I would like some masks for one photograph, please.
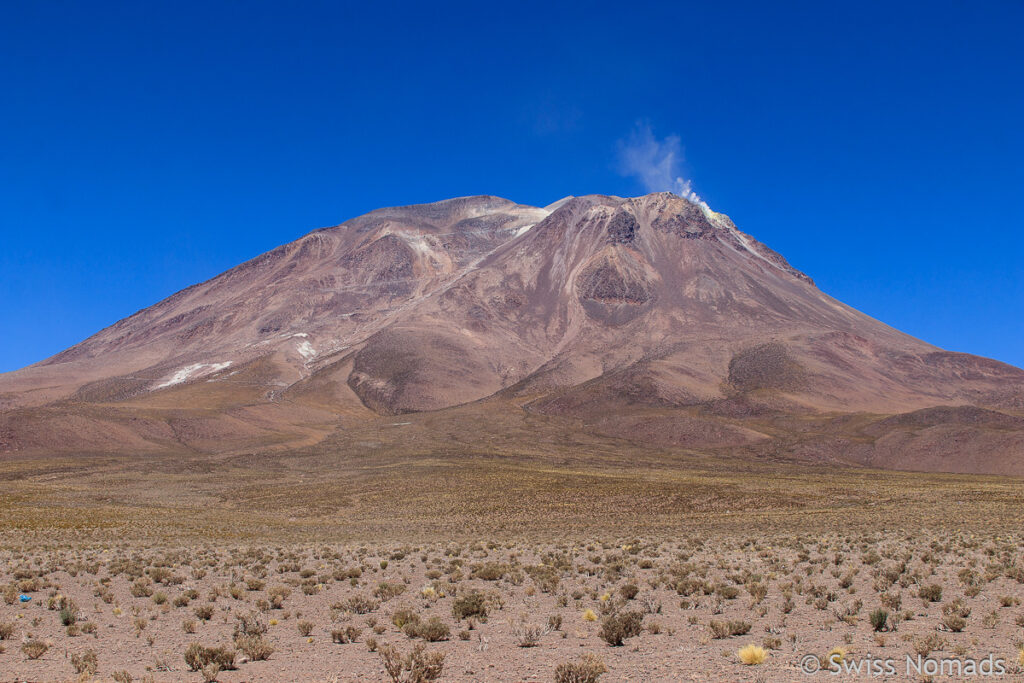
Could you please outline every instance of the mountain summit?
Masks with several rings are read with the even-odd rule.
[[[1024,474],[1024,371],[993,360],[937,349],[834,300],[777,253],[738,229],[728,217],[666,192],[635,198],[572,196],[542,209],[484,195],[381,210],[313,232],[139,312],[43,362],[0,377],[0,451],[205,450],[215,452],[312,443],[347,421],[446,409],[481,400],[609,436],[668,447],[748,453],[753,457],[827,458],[886,467]]]

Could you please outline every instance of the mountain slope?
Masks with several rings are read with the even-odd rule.
[[[992,360],[946,352],[891,328],[825,295],[782,257],[737,229],[727,217],[665,192],[632,199],[601,196],[568,198],[544,209],[492,197],[474,197],[375,211],[332,228],[321,229],[151,306],[38,365],[0,376],[0,450],[194,449],[214,452],[313,443],[347,420],[444,409],[483,399],[505,406],[564,419],[599,434],[685,448],[749,449],[753,458],[782,450],[798,457],[834,457],[873,466],[1024,473],[1018,416],[1024,409],[1024,371]],[[938,406],[976,407],[996,417],[964,422],[959,413],[926,412]],[[869,415],[855,427],[833,424],[836,415]],[[908,413],[927,416],[909,423],[889,417]]]

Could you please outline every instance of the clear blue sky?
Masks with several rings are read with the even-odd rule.
[[[1024,363],[1024,2],[1015,1],[937,2],[686,3],[511,3],[497,10],[484,3],[44,2],[2,3],[0,28],[0,372],[41,360],[131,313],[306,232],[381,207],[485,192],[540,206],[572,193],[641,194],[648,188],[642,178],[622,173],[622,143],[647,126],[663,153],[677,136],[686,159],[677,170],[706,201],[814,277],[823,290],[869,314],[942,347]]]

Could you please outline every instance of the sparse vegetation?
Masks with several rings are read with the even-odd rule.
[[[641,497],[666,515],[648,518],[649,536],[621,538],[580,525],[577,539],[482,537],[456,534],[408,544],[358,538],[329,544],[268,523],[282,538],[258,537],[264,530],[247,531],[258,543],[240,543],[178,531],[165,542],[128,542],[125,534],[105,535],[102,519],[68,532],[49,526],[53,545],[37,549],[9,532],[0,548],[0,593],[5,611],[0,626],[1,657],[24,680],[71,675],[129,676],[116,671],[89,673],[115,641],[156,674],[169,668],[189,669],[194,680],[215,680],[237,666],[242,680],[257,680],[268,671],[300,667],[328,652],[342,662],[384,662],[384,649],[401,680],[430,680],[440,650],[478,670],[497,660],[496,677],[519,678],[522,658],[535,657],[557,681],[594,681],[606,670],[629,672],[644,654],[663,647],[708,648],[720,653],[729,678],[743,678],[744,652],[765,651],[757,670],[766,681],[786,675],[790,651],[821,653],[838,644],[852,652],[968,655],[1024,640],[1017,575],[1024,562],[1018,510],[1004,500],[1024,504],[1012,483],[1001,482],[1001,497],[957,512],[956,525],[943,522],[947,510],[929,506],[916,487],[959,495],[951,479],[912,474],[881,474],[873,500],[913,500],[900,531],[887,530],[876,506],[860,506],[855,493],[841,513],[824,506],[813,517],[785,514],[786,525],[765,514],[759,534],[749,533],[745,515],[702,518],[700,532],[675,529],[675,502],[690,489],[667,484],[655,467]],[[754,484],[742,474],[717,471],[679,476],[689,484],[729,480],[730,503],[755,490],[748,504],[777,506],[783,493],[769,480]],[[504,480],[507,487],[555,485],[528,468]],[[7,524],[27,524],[33,513],[47,519],[47,506],[19,508],[17,519],[0,503]],[[581,648],[604,647],[604,660],[577,658]],[[234,535],[252,528],[221,510]],[[589,502],[600,510],[604,479],[597,479]],[[355,664],[354,676],[372,677],[381,664],[364,665]],[[376,504],[401,518],[401,503],[378,500]],[[787,485],[814,499],[797,475]],[[640,484],[625,472],[617,490]],[[987,481],[972,479],[971,490],[984,490]],[[559,506],[543,508],[563,522]],[[153,516],[149,530],[165,524]],[[720,640],[739,636],[733,647]]]

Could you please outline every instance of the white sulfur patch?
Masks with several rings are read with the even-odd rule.
[[[307,361],[316,356],[316,351],[310,342],[303,340],[297,344],[296,349],[303,357]]]
[[[430,257],[434,255],[435,249],[430,243],[425,235],[415,235],[402,232],[396,234],[422,257]]]
[[[229,367],[232,363],[230,360],[222,363],[200,363],[187,366],[178,370],[166,381],[153,388],[160,389],[182,383],[188,380],[193,379],[211,374]]]
[[[515,232],[515,237],[519,237],[527,232],[537,224],[535,223],[531,224],[525,225],[517,229],[516,234]]]

